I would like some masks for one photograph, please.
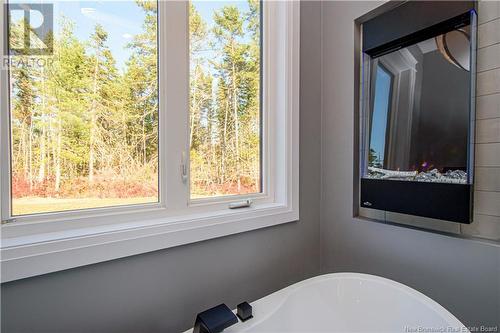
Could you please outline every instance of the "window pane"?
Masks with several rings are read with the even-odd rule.
[[[376,74],[374,98],[373,113],[371,119],[372,123],[370,141],[370,155],[369,162],[371,167],[383,167],[385,158],[387,130],[386,132],[391,106],[391,100],[392,74],[385,69],[379,64],[376,69]]]
[[[261,63],[260,2],[256,0],[247,1],[191,1],[190,8],[190,122],[191,197],[195,198],[236,194],[255,193],[261,191],[261,79]]]
[[[11,57],[10,73],[11,77],[12,177],[12,214],[16,215],[153,202],[158,202],[158,116],[157,43],[157,2],[139,1],[66,1],[46,2],[54,7],[41,9],[43,20],[36,17],[41,15],[30,9],[28,14],[19,11],[14,1],[10,3],[10,27],[9,42]],[[36,28],[43,21],[52,26],[41,29],[24,29],[28,18],[32,28]],[[48,43],[53,45],[52,50],[44,48]],[[31,43],[26,44],[27,30]],[[37,52],[41,47],[45,52]]]

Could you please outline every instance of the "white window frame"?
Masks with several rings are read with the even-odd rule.
[[[159,70],[160,76],[160,130],[159,145],[160,199],[159,203],[41,214],[17,217],[8,223],[2,223],[0,252],[1,268],[1,282],[9,281],[181,245],[298,220],[299,214],[299,49],[300,2],[296,1],[263,1],[263,110],[262,193],[190,200],[189,183],[182,180],[182,165],[189,165],[188,133],[189,129],[189,76],[188,7],[185,1],[160,1],[158,11],[160,50]],[[8,89],[8,72],[0,69],[0,191],[0,214],[3,220],[9,219],[10,195],[10,151]],[[229,209],[228,203],[251,198],[252,207],[233,210]],[[4,17],[4,0],[0,0],[0,17]],[[4,27],[0,26],[0,46],[3,42]],[[175,82],[167,77],[176,77]]]

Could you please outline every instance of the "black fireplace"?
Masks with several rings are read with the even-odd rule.
[[[469,224],[472,218],[472,194],[474,155],[474,117],[476,26],[475,3],[466,1],[408,1],[391,10],[364,23],[362,27],[363,63],[361,96],[362,100],[361,139],[361,182],[360,205],[363,207]]]

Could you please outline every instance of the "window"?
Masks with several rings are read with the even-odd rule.
[[[190,142],[191,174],[191,198],[252,193],[258,193],[261,189],[260,179],[261,113],[261,75],[261,37],[260,2],[256,0],[236,2],[232,1],[220,2],[192,1],[190,5]]]
[[[0,17],[9,12],[11,26],[0,24],[0,45],[9,40],[10,54],[2,50],[0,76],[0,190],[2,282],[35,275],[298,220],[298,186],[299,6],[297,2],[257,1],[93,1],[45,1],[16,7],[15,1],[0,7]],[[54,29],[48,29],[40,22],[51,22],[46,10],[53,13]],[[232,209],[231,203],[250,202],[250,208]]]
[[[391,99],[391,95],[393,80],[393,75],[380,64],[376,65],[376,74],[373,112],[371,118],[372,123],[370,137],[370,146],[369,165],[373,167],[383,167],[385,158],[387,144],[386,139],[388,135],[387,130],[387,126],[390,119]]]
[[[52,50],[36,64],[31,64],[32,52],[22,47],[28,19],[32,27],[37,27],[40,12],[33,10],[26,17],[15,1],[9,5],[9,32],[10,68],[11,169],[10,178],[12,198],[11,207],[12,216],[110,206],[158,202],[158,146],[157,7],[155,2],[50,1],[51,9],[41,13],[54,22],[43,37],[30,31],[30,39],[51,38]],[[116,7],[120,7],[120,17],[115,12]]]

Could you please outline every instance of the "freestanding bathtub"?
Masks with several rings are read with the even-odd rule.
[[[457,332],[464,333],[469,331],[457,318],[436,302],[416,290],[394,281],[376,276],[356,273],[335,273],[315,277],[292,285],[251,303],[254,317],[246,322],[240,322],[223,331],[226,333],[249,332],[270,333],[275,332],[405,332]]]

